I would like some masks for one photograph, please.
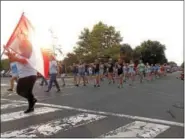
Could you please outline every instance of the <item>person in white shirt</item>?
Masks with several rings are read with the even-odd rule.
[[[48,88],[48,90],[44,92],[49,92],[51,90],[53,83],[54,83],[57,88],[57,92],[60,92],[60,88],[58,82],[57,81],[58,67],[57,62],[52,55],[48,56],[50,57],[49,68],[50,78]]]
[[[64,63],[60,61],[58,64],[59,70],[59,74],[60,74],[63,85],[63,88],[66,84],[65,81],[66,73],[65,64]]]
[[[43,86],[45,84],[47,87],[48,83],[47,79],[43,76],[41,76],[41,81],[40,86]]]
[[[17,62],[18,74],[19,78],[17,83],[17,87],[16,90],[17,94],[27,99],[28,101],[28,109],[23,113],[29,113],[34,111],[34,106],[37,101],[34,96],[32,92],[37,76],[37,71],[31,67],[31,66],[26,59],[22,56],[17,56],[8,50],[7,51],[5,54],[8,56],[9,60],[10,59]],[[21,49],[23,47],[21,47],[22,45],[21,44],[19,48]]]

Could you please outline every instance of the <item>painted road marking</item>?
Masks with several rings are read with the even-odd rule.
[[[2,88],[4,86],[10,86],[10,84],[6,83],[1,83]],[[15,83],[14,81],[14,85],[17,85],[16,81]]]
[[[163,125],[159,124],[150,123],[138,121],[137,121],[130,123],[125,126],[118,128],[115,130],[109,132],[104,135],[99,136],[101,137],[106,138],[108,137],[111,138],[121,138],[119,137],[124,138],[124,137],[131,138],[153,138],[170,128],[170,126]]]
[[[4,86],[11,86],[8,84],[1,83],[2,88]]]
[[[35,111],[32,113],[26,114],[25,115],[23,111],[14,112],[10,113],[2,114],[1,117],[1,122],[5,122],[19,119],[28,117],[32,116],[39,115],[51,112],[54,112],[59,110],[61,109],[53,108],[46,107],[42,107],[40,108],[35,108]]]
[[[171,121],[164,120],[158,119],[149,118],[145,117],[137,116],[133,116],[124,114],[120,114],[116,113],[108,112],[97,111],[84,109],[80,108],[76,108],[68,106],[64,106],[51,104],[41,103],[36,103],[39,105],[50,107],[61,109],[65,109],[77,111],[79,112],[92,113],[99,115],[112,116],[126,118],[130,119],[143,121],[155,123],[164,124],[174,126],[184,127],[184,123],[182,123]],[[24,101],[19,101],[15,100],[14,101],[15,102],[17,102],[28,103]],[[0,99],[2,100],[6,100],[12,102],[13,100],[5,99]]]
[[[1,110],[15,108],[25,106],[29,105],[28,104],[18,103],[8,103],[10,104],[5,104],[1,105]]]
[[[60,131],[64,131],[77,127],[91,123],[95,121],[97,121],[101,119],[106,118],[106,116],[103,116],[91,114],[84,113],[82,114],[78,114],[74,116],[71,116],[66,118],[55,120],[53,120],[44,124],[42,124],[31,126],[27,128],[20,130],[10,131],[3,133],[1,133],[1,137],[38,137],[37,135],[47,136],[51,136],[59,132]]]

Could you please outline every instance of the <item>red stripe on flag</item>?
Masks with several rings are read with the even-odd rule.
[[[44,52],[38,47],[39,50],[36,50],[42,52],[39,54],[37,53],[40,58],[43,58],[41,59],[36,59],[36,57],[32,57],[32,59],[29,58],[34,55],[32,54],[35,53],[35,49],[33,49],[32,43],[30,39],[29,41],[29,37],[33,34],[29,34],[35,31],[31,23],[23,13],[19,21],[9,39],[5,47],[8,48],[9,48],[14,51],[14,52],[18,54],[21,46],[21,54],[25,54],[21,56],[23,56],[29,60],[32,64],[33,68],[37,70],[39,72],[45,77],[47,78],[48,77],[49,67],[49,59],[48,54]],[[30,43],[30,45],[26,43],[25,45],[24,43],[25,41]],[[35,66],[33,63],[37,62]],[[15,41],[16,37],[18,42]],[[38,66],[43,66],[42,68]],[[26,47],[28,48],[23,48]],[[23,37],[25,38],[22,38]],[[14,43],[15,42],[17,43]]]
[[[7,43],[5,47],[9,47],[12,42],[16,37],[18,29],[22,21],[22,19],[24,15],[24,12],[21,16],[21,17],[17,25],[14,30]]]
[[[47,52],[46,51],[42,51],[43,58],[44,64],[44,70],[45,78],[47,79],[49,76],[49,56]]]

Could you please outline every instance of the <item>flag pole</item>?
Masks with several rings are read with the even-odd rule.
[[[18,25],[20,22],[24,14],[26,13],[24,11],[22,12],[21,16],[18,22],[18,24],[16,26],[13,32],[15,32],[16,29],[17,29]],[[2,57],[5,51],[5,48],[3,48],[3,51],[0,58],[2,58]],[[6,45],[5,45],[5,47],[8,45],[11,38],[12,38],[12,34],[11,37],[9,39]],[[13,34],[13,33],[12,33]]]
[[[5,51],[5,49],[3,49],[3,51],[0,57],[1,60],[2,58],[2,57]]]

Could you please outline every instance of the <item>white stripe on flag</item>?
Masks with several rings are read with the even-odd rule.
[[[2,133],[1,132],[1,137],[37,137],[37,134],[40,135],[47,137],[45,136],[51,136],[59,132],[60,131],[64,131],[68,130],[72,128],[78,127],[83,125],[88,124],[92,122],[97,121],[106,117],[107,116],[103,116],[91,114],[84,113],[82,114],[78,114],[74,116],[71,116],[66,118],[55,120],[42,124],[31,126],[27,128],[20,130],[10,131]]]
[[[138,121],[137,121],[130,123],[125,126],[118,128],[115,130],[109,132],[104,135],[99,136],[102,137],[119,138],[117,137],[121,138],[125,138],[123,137],[128,138],[153,138],[155,137],[169,128],[169,126],[158,124],[144,122]]]
[[[29,105],[28,104],[16,103],[12,103],[8,104],[5,104],[1,105],[1,110],[6,109],[15,108],[25,106]]]
[[[28,117],[32,116],[39,115],[46,113],[52,112],[60,110],[61,109],[53,108],[46,107],[43,107],[39,108],[35,108],[35,111],[31,113],[26,114],[25,115],[23,111],[15,112],[4,114],[1,115],[1,122],[5,122],[19,119]]]

